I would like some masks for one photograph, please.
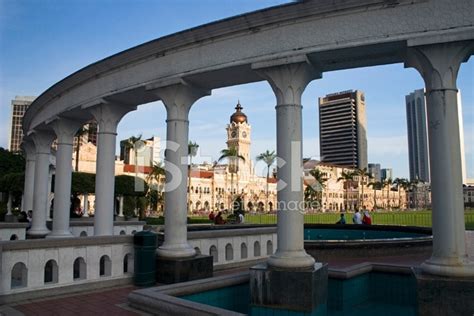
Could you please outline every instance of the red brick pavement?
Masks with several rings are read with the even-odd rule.
[[[129,293],[138,288],[133,286],[127,286],[118,288],[99,290],[91,292],[77,294],[60,297],[23,302],[18,305],[12,307],[28,316],[48,316],[91,315],[117,315],[121,316],[130,315],[141,315],[137,312],[134,312],[126,309],[127,297]],[[413,255],[409,256],[392,256],[369,258],[355,258],[339,259],[329,262],[329,268],[343,269],[353,265],[369,261],[376,263],[383,263],[414,266],[418,265],[427,259],[426,255]],[[238,268],[232,270],[214,272],[214,276],[244,271],[248,268]]]

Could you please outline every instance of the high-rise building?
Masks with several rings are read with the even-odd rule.
[[[406,96],[407,127],[408,133],[409,159],[409,164],[410,180],[418,179],[426,182],[430,182],[429,142],[428,123],[425,94],[425,89],[418,89]],[[462,182],[465,184],[467,180],[466,173],[464,146],[464,137],[462,112],[461,94],[459,90],[457,97],[458,101],[458,114],[461,154]]]
[[[375,181],[380,182],[381,180],[381,165],[378,163],[369,163],[368,166],[368,172],[372,177],[374,180]]]
[[[385,169],[381,169],[381,180],[392,179],[393,181],[393,170],[390,168],[383,168]]]
[[[365,97],[363,92],[358,90],[349,90],[327,95],[319,99],[320,148],[321,161],[349,168],[367,168],[367,140],[365,102]]]
[[[9,151],[14,152],[21,151],[20,147],[23,137],[22,123],[23,117],[29,105],[33,102],[36,97],[30,96],[16,96],[14,100],[11,101],[11,120],[9,132],[9,143],[8,147]]]
[[[417,179],[426,182],[430,182],[429,146],[428,137],[428,128],[425,98],[424,93],[424,89],[418,89],[406,96],[407,129],[408,133],[409,159],[409,166],[410,180],[414,180]]]

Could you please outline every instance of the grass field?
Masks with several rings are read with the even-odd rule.
[[[371,212],[372,222],[373,224],[386,225],[397,225],[414,226],[431,227],[432,224],[431,219],[431,211],[405,211],[403,212]],[[339,213],[319,213],[317,214],[305,214],[304,217],[305,223],[326,224],[335,224],[339,219]],[[276,223],[276,215],[256,215],[248,214],[246,217],[246,223],[265,224],[271,224]],[[465,217],[466,229],[474,230],[474,211],[465,212]],[[346,220],[348,224],[352,224],[352,213],[348,213],[346,216]]]
[[[371,212],[372,223],[376,225],[397,225],[414,226],[431,227],[431,211],[409,211],[395,212]],[[305,214],[304,217],[305,223],[326,224],[335,224],[339,219],[339,213],[318,213],[316,214]],[[245,222],[249,224],[275,224],[277,220],[277,216],[274,214],[245,214]],[[474,230],[474,210],[465,211],[465,219],[466,229]],[[207,217],[199,216],[193,216],[188,219],[190,224],[210,223]],[[163,218],[147,218],[146,220],[149,225],[163,225]],[[348,224],[352,224],[352,213],[346,213],[346,220]]]

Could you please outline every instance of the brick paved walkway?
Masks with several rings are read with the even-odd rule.
[[[99,290],[91,292],[77,294],[67,295],[60,297],[22,302],[17,305],[10,305],[11,307],[27,316],[47,316],[92,315],[117,315],[121,316],[130,315],[148,315],[146,314],[131,310],[127,305],[127,295],[138,287],[130,286],[125,286],[119,288]],[[369,261],[376,263],[385,263],[412,266],[417,266],[428,258],[424,255],[412,255],[410,256],[395,257],[393,256],[370,258],[356,258],[340,259],[329,262],[329,268],[343,269],[356,264]],[[236,269],[215,272],[214,276],[244,271],[248,268],[236,268]]]

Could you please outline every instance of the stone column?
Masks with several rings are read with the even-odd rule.
[[[96,186],[95,195],[96,197],[94,219],[94,235],[98,236],[105,235],[113,235],[114,200],[115,168],[115,153],[117,129],[118,124],[122,117],[129,112],[137,108],[133,106],[114,103],[105,103],[90,110],[98,125],[98,141],[96,169]]]
[[[46,237],[51,238],[73,237],[69,229],[70,215],[72,168],[71,159],[72,161],[73,146],[73,142],[75,134],[82,124],[68,119],[61,118],[51,124],[51,125],[55,132],[57,139],[56,164],[56,169],[54,189],[54,201],[53,224],[53,228],[51,233]]]
[[[35,145],[36,152],[34,180],[34,187],[33,210],[32,225],[27,234],[32,237],[44,237],[50,232],[46,225],[46,210],[48,198],[48,182],[50,159],[51,149],[51,145],[55,137],[54,133],[50,131],[35,131],[31,137]]]
[[[86,218],[89,217],[88,213],[89,209],[88,194],[89,193],[84,193],[83,198],[84,199],[83,206],[84,204],[83,209],[84,213],[82,217]]]
[[[460,142],[456,79],[461,63],[466,61],[474,50],[474,43],[470,42],[458,42],[412,47],[408,49],[405,66],[417,68],[424,80],[426,91],[427,113],[429,140],[430,172],[431,178],[432,206],[433,250],[432,257],[422,264],[422,271],[436,275],[460,277],[474,276],[474,264],[466,255],[463,195],[461,164],[461,146]]]
[[[255,70],[269,82],[275,94],[277,102],[276,108],[277,116],[277,155],[279,160],[278,165],[278,208],[277,224],[278,244],[276,252],[267,261],[270,266],[287,269],[315,267],[315,260],[304,251],[304,215],[302,151],[302,113],[301,96],[308,83],[315,78],[320,78],[321,74],[314,71],[311,65],[304,60],[276,61],[276,64],[266,62],[252,65]]]
[[[123,221],[124,216],[123,209],[124,198],[121,194],[121,196],[119,196],[119,212],[118,217],[120,217]]]
[[[52,183],[53,174],[55,173],[54,168],[51,164],[51,159],[50,162],[48,174],[48,183],[47,187],[48,197],[46,203],[46,212],[45,216],[47,221],[52,221],[50,209],[51,211],[51,205],[55,196],[53,192]]]
[[[166,180],[165,189],[165,237],[163,245],[157,249],[157,255],[166,258],[183,258],[195,256],[195,250],[187,243],[187,200],[188,152],[188,140],[189,126],[188,115],[191,107],[194,102],[201,97],[209,94],[209,92],[198,89],[182,83],[176,84],[156,89],[156,93],[165,105],[167,112],[167,141],[165,159]]]
[[[21,146],[25,154],[26,160],[25,176],[24,185],[24,190],[22,203],[23,209],[26,212],[33,209],[34,180],[35,168],[35,158],[36,152],[34,142],[30,139],[24,138],[23,142]]]

